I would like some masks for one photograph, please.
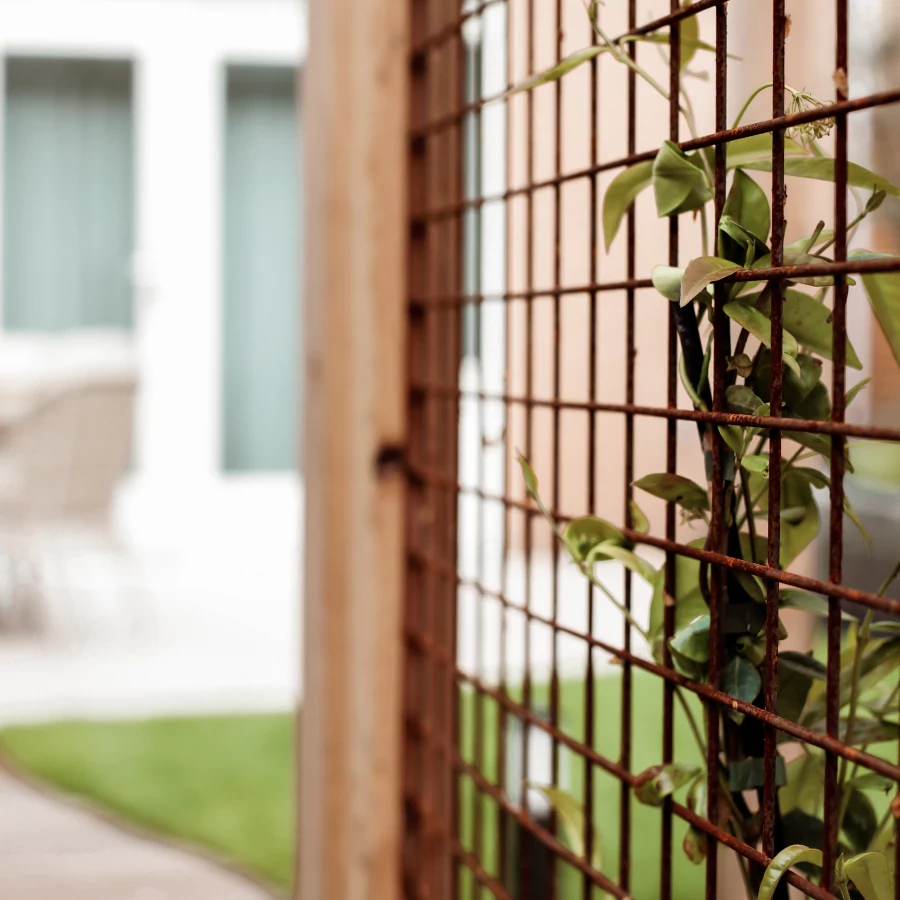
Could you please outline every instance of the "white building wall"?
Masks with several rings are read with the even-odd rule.
[[[224,66],[231,62],[299,64],[304,56],[306,37],[302,3],[293,0],[0,0],[0,54],[131,58],[135,66],[136,206],[134,273],[136,337],[141,355],[141,392],[136,433],[136,473],[155,490],[173,489],[180,495],[218,477],[220,452],[220,316],[221,304],[222,116],[224,100]]]

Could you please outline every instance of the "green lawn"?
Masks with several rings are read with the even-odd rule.
[[[11,728],[0,731],[0,748],[17,764],[56,787],[89,800],[151,830],[209,848],[276,886],[288,886],[292,876],[293,796],[292,723],[286,715],[164,719],[141,722],[90,723],[74,722]]]
[[[9,728],[0,733],[0,746],[15,762],[50,784],[84,798],[152,830],[214,850],[277,887],[288,887],[292,876],[292,727],[288,716],[235,716],[106,723],[67,722],[49,725]],[[634,695],[633,769],[637,771],[661,761],[662,686],[656,678],[636,672]],[[641,900],[658,897],[660,811],[633,802],[632,893]],[[595,772],[595,811],[604,846],[605,870],[615,878],[618,858],[619,787],[614,778],[599,771]],[[617,759],[620,729],[618,675],[598,680],[595,693],[596,747],[603,755]],[[676,900],[693,900],[702,893],[703,867],[692,866],[679,850],[685,825],[675,821],[674,875]],[[568,684],[562,689],[561,714],[563,729],[580,740],[583,736],[584,694],[582,684]],[[485,700],[481,710],[484,726],[483,765],[488,778],[496,775],[496,704]],[[493,835],[498,810],[489,799],[482,804],[485,838],[481,851],[489,869],[496,857]],[[473,759],[474,725],[479,708],[471,697],[464,698],[462,737],[464,755]],[[676,727],[676,759],[692,763],[699,757],[684,724]],[[474,805],[471,783],[464,779],[461,790],[464,835],[471,840]],[[568,787],[579,792],[584,776],[582,764],[563,749],[563,770],[568,772]],[[581,896],[580,882],[573,871],[561,871],[564,898]],[[466,895],[473,896],[471,885],[463,884]]]

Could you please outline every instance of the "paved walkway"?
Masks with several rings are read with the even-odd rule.
[[[0,897],[12,900],[158,900],[272,900],[270,894],[246,880],[188,852],[131,835],[74,806],[55,799],[0,772]]]

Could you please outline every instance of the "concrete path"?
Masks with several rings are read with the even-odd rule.
[[[244,879],[186,851],[131,835],[89,813],[22,783],[0,769],[0,897],[12,900],[157,900],[271,900],[272,895]]]

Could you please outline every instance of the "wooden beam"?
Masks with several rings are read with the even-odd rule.
[[[300,730],[297,900],[396,900],[400,895],[402,702],[402,603],[404,576],[404,482],[401,464],[406,424],[406,191],[408,59],[408,0],[310,0],[309,54],[303,77],[304,98],[306,215],[305,366],[305,546],[304,697]]]

